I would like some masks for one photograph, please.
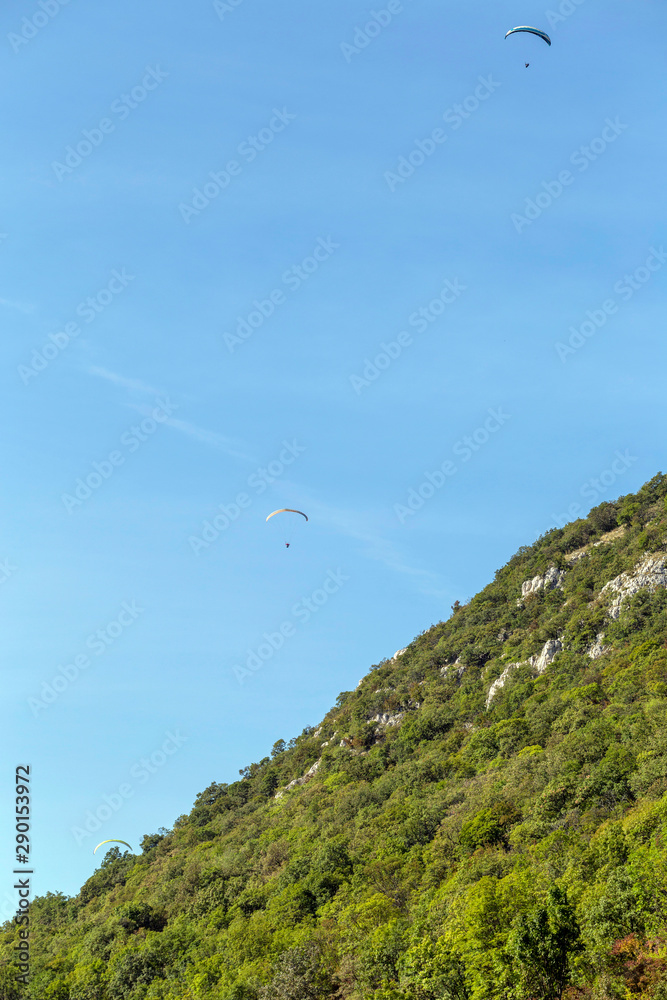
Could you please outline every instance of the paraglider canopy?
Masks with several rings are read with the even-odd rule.
[[[293,509],[287,508],[283,508],[272,512],[272,513],[267,516],[266,521],[275,515],[284,512],[290,512],[294,513],[299,514],[304,517],[307,522],[308,520],[307,515],[301,511]]]
[[[303,517],[306,522],[308,521],[308,517],[304,512],[291,508],[281,508],[270,513],[266,518],[267,522],[277,514],[286,513],[292,513]],[[288,539],[284,543],[286,548],[289,548],[291,543],[291,538],[290,536],[294,528],[294,519],[288,519],[286,523],[289,525],[289,530]]]
[[[515,33],[520,32],[525,32],[533,34],[541,38],[550,46],[552,44],[549,36],[543,31],[534,27],[528,26],[518,26],[506,32],[505,38],[506,38]]]
[[[94,855],[98,849],[105,844],[110,843],[119,843],[123,844],[128,847],[131,852],[132,850],[131,846],[126,842],[121,840],[115,839],[103,840],[100,844],[96,845],[98,846],[94,849]]]

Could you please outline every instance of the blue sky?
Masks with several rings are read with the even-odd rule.
[[[0,214],[3,433],[0,562],[4,702],[1,853],[12,858],[13,765],[32,764],[34,890],[75,893],[94,870],[96,841],[116,836],[138,848],[142,835],[172,823],[212,781],[233,781],[241,768],[314,723],[376,663],[476,593],[514,553],[574,511],[629,492],[665,468],[665,361],[664,42],[667,12],[657,0],[563,3],[415,0],[313,4],[310,0],[116,4],[20,0],[0,13],[3,156]],[[502,36],[519,23],[549,30],[553,47],[525,35]],[[270,510],[286,506],[307,511],[310,522],[289,515],[264,523]],[[83,823],[110,801],[112,815],[90,834]]]

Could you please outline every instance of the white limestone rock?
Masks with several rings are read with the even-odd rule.
[[[398,658],[398,657],[403,655],[406,651],[408,647],[406,647],[395,652],[395,653],[391,659],[390,662],[395,662]]]
[[[539,654],[533,654],[528,660],[511,663],[507,665],[500,676],[491,685],[487,695],[486,706],[487,710],[498,691],[503,688],[513,670],[520,666],[528,664],[540,675],[546,670],[549,665],[563,648],[561,639],[549,639],[545,644]]]
[[[586,654],[592,659],[598,659],[613,647],[603,645],[604,633],[601,632],[597,635],[594,643],[586,650]]]
[[[521,604],[523,599],[529,595],[536,593],[542,589],[549,590],[562,586],[562,582],[565,576],[565,571],[557,569],[556,565],[551,565],[547,570],[545,574],[536,576],[534,578],[524,581],[521,588],[521,598],[517,600],[517,605]]]
[[[601,595],[606,594],[612,598],[608,611],[609,616],[613,619],[619,619],[623,602],[629,597],[633,596],[641,590],[646,588],[651,594],[660,587],[667,586],[667,556],[659,554],[650,554],[643,557],[635,566],[633,570],[621,574],[606,584],[601,591]]]
[[[293,788],[304,784],[317,773],[321,761],[318,759],[304,775],[291,781],[285,788],[277,792],[274,797],[275,799],[279,799],[283,797],[285,793],[293,789]]]
[[[503,688],[513,670],[525,663],[527,661],[519,661],[507,665],[500,676],[492,683],[487,694],[486,707],[487,710],[498,691]]]
[[[535,654],[529,658],[529,662],[536,671],[538,676],[542,674],[562,649],[563,647],[561,642],[558,638],[548,640],[539,654]]]
[[[449,672],[455,669],[458,679],[460,680],[466,668],[464,664],[461,663],[460,656],[455,661],[440,668],[440,672],[443,677],[447,676]]]
[[[379,713],[369,718],[366,722],[371,723],[375,722],[384,728],[394,726],[399,724],[405,716],[405,712],[398,712],[396,713]]]

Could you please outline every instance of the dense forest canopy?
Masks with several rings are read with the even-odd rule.
[[[381,1000],[554,1000],[561,998],[667,998],[667,476],[659,474],[641,489],[523,547],[468,604],[455,603],[450,619],[426,630],[399,654],[372,667],[355,691],[341,693],[325,719],[287,742],[281,738],[231,784],[214,782],[198,794],[190,813],[142,839],[140,855],[112,847],[75,898],[52,892],[33,901],[30,910],[31,972],[29,984],[17,983],[20,925],[8,921],[0,932],[0,997],[4,1000]]]

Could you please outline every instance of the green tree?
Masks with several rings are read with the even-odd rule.
[[[323,964],[321,950],[315,942],[310,942],[304,945],[292,948],[283,953],[271,983],[260,990],[259,1000],[322,1000],[332,995],[333,985],[327,970]]]
[[[570,958],[582,949],[580,930],[573,908],[568,901],[566,891],[555,885],[548,893],[546,906],[537,908],[519,920],[510,950],[521,968],[521,983],[526,996],[534,1000],[561,1000],[565,988],[571,981]]]

